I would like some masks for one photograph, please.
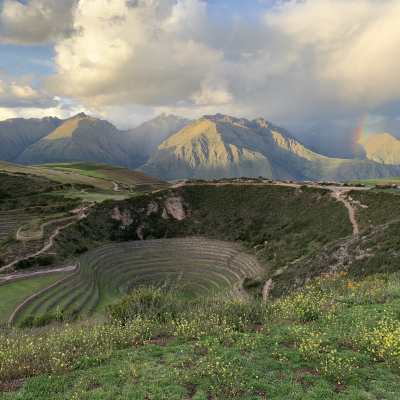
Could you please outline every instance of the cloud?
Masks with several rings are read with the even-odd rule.
[[[0,121],[1,121],[12,118],[16,118],[18,117],[18,113],[13,110],[6,108],[1,108],[0,106]]]
[[[79,31],[74,25],[73,13],[76,6],[76,0],[28,0],[27,4],[23,4],[15,0],[4,0],[0,17],[1,25],[1,43],[6,44],[31,45],[36,44],[42,44],[53,41],[65,39],[70,37]]]
[[[17,79],[8,76],[0,78],[0,108],[43,108],[56,107],[59,102],[41,88],[36,87],[31,83],[35,76],[32,74],[22,76]]]
[[[137,121],[148,113],[149,108],[176,112],[190,117],[219,112],[252,118],[262,116],[274,121],[290,122],[347,117],[366,112],[383,114],[396,112],[400,99],[400,54],[397,49],[400,38],[400,0],[294,0],[278,3],[250,22],[236,15],[232,23],[218,26],[209,19],[206,2],[196,0],[81,0],[76,7],[68,0],[30,0],[27,6],[17,6],[15,1],[6,0],[2,14],[3,40],[28,41],[25,35],[18,36],[18,26],[24,33],[24,22],[34,21],[31,29],[35,29],[37,18],[43,18],[45,3],[50,13],[58,13],[61,7],[68,7],[60,23],[45,24],[41,34],[32,34],[36,41],[56,38],[55,74],[45,77],[41,83],[45,93],[79,99],[85,107],[105,117],[115,118],[122,115],[122,110],[138,113]],[[14,29],[7,32],[3,14]],[[26,90],[27,97],[35,95]]]

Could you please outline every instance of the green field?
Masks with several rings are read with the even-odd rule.
[[[358,183],[365,184],[367,188],[368,187],[373,187],[377,184],[381,183],[382,182],[386,182],[390,183],[395,182],[400,182],[400,177],[395,177],[391,178],[387,178],[373,179],[369,179],[354,181],[347,181],[347,183],[351,183],[353,184]],[[391,189],[389,190],[395,192],[395,191],[399,192],[400,190],[396,189]]]
[[[31,279],[15,282],[1,286],[0,287],[0,325],[6,324],[13,311],[26,299],[38,292],[42,290],[66,276],[65,274],[60,274],[46,277]]]
[[[83,189],[85,190],[70,189],[59,191],[55,191],[53,195],[59,195],[61,194],[66,197],[69,198],[85,200],[91,202],[100,202],[106,200],[120,200],[128,198],[132,194],[128,191],[117,191],[106,189],[94,188],[96,189]]]
[[[162,183],[162,181],[127,168],[112,166],[89,162],[72,162],[70,163],[43,164],[32,166],[33,167],[57,171],[61,171],[71,173],[76,173],[84,176],[111,181],[128,185],[134,185],[142,183],[148,183],[152,184],[157,183]]]

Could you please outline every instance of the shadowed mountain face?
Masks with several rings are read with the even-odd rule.
[[[295,133],[295,136],[302,144],[313,152],[333,158],[343,158],[348,159],[357,158],[364,158],[365,153],[356,154],[354,140],[356,129],[355,127],[343,126],[328,122],[326,123],[321,123],[305,131],[299,131]]]
[[[375,177],[380,178],[396,175],[400,173],[400,166],[386,166],[367,160],[351,160],[331,158],[312,152],[302,145],[285,129],[279,128],[260,118],[252,121],[244,119],[238,119],[218,114],[214,116],[205,116],[194,122],[164,142],[151,157],[146,165],[142,166],[139,170],[145,173],[158,178],[168,180],[183,178],[200,178],[205,179],[246,176],[251,177],[263,176],[276,179],[317,180],[332,180],[359,179]]]
[[[80,161],[87,161],[105,164],[122,166],[132,168],[136,168],[146,161],[138,153],[134,143],[120,133],[113,125],[106,121],[89,117],[82,113],[66,121],[51,133],[29,147],[16,159],[17,164],[30,165],[48,163]]]
[[[368,127],[368,131],[376,133],[388,133],[395,138],[399,140],[400,140],[400,121],[398,121],[393,118],[389,118],[370,124]]]
[[[398,164],[396,159],[400,157],[396,155],[398,152],[400,143],[392,142],[394,146],[391,151],[388,146],[388,154],[382,157],[373,155],[374,151],[372,147],[372,143],[376,144],[377,148],[385,147],[388,142],[388,136],[382,136],[378,139],[377,134],[389,134],[395,139],[400,140],[400,121],[391,118],[375,122],[364,127],[363,131],[367,132],[360,142],[356,143],[358,139],[357,134],[358,127],[354,126],[342,126],[328,122],[319,124],[307,130],[298,129],[295,133],[295,137],[306,147],[319,154],[334,158],[345,158],[352,159],[356,158],[365,159],[369,159],[386,164]],[[368,141],[368,150],[364,148],[365,140],[367,136],[375,135],[373,142]]]
[[[147,159],[152,155],[159,145],[186,126],[193,122],[192,120],[171,115],[161,114],[161,115],[149,121],[143,123],[136,128],[123,132],[124,135],[131,139],[142,156]]]
[[[57,118],[47,117],[46,118],[40,119],[35,118],[29,119],[18,118],[5,120],[0,122],[0,160],[9,162],[15,159],[27,148],[49,134],[64,122],[64,121]]]

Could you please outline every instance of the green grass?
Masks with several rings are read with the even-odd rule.
[[[42,164],[33,166],[33,167],[55,171],[59,171],[78,174],[84,176],[94,178],[97,180],[113,181],[129,185],[133,185],[143,183],[161,183],[162,181],[133,170],[126,168],[89,162],[73,162],[69,163]],[[104,184],[101,185],[95,184],[93,186],[105,188]],[[112,182],[105,182],[110,184]]]
[[[89,176],[101,179],[106,179],[105,175],[94,171],[81,171],[83,172],[79,172],[83,175]]]
[[[377,276],[355,282],[342,274],[338,276],[322,275],[301,292],[291,294],[274,302],[233,302],[210,297],[200,301],[189,301],[151,289],[135,293],[120,302],[109,317],[113,323],[104,316],[84,321],[65,323],[28,332],[5,332],[0,339],[0,398],[11,400],[22,398],[37,399],[114,399],[119,400],[138,399],[243,399],[302,400],[339,399],[362,400],[379,399],[398,400],[400,387],[400,359],[395,355],[400,349],[400,323],[398,317],[400,310],[400,281],[397,275]],[[26,376],[32,376],[25,382],[12,381]],[[26,357],[33,352],[37,355],[33,360]],[[15,392],[1,393],[14,386]],[[124,315],[129,317],[118,322],[114,321]]]
[[[25,280],[11,283],[0,287],[0,325],[6,324],[11,314],[24,300],[47,287],[66,276],[65,274],[61,274],[45,277]]]
[[[120,200],[128,198],[130,196],[129,192],[120,192],[112,190],[92,189],[84,189],[84,192],[74,189],[62,190],[62,195],[68,198],[85,200],[92,202],[100,202],[106,200],[115,200],[119,199]],[[61,194],[59,193],[55,193],[54,195]],[[111,187],[113,185],[110,183]]]

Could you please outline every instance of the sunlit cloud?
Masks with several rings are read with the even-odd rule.
[[[121,125],[137,123],[161,110],[172,111],[191,118],[218,112],[251,118],[261,116],[273,121],[288,122],[347,118],[366,112],[391,116],[400,100],[400,55],[397,50],[400,37],[400,0],[309,0],[281,2],[266,10],[258,19],[251,22],[235,17],[230,25],[218,26],[209,18],[207,3],[199,0],[82,0],[78,3],[64,2],[64,15],[57,30],[46,25],[46,33],[31,34],[31,41],[53,40],[56,54],[54,60],[55,74],[44,76],[38,88],[21,85],[14,90],[8,89],[9,97],[33,99],[36,92],[42,96],[56,96],[75,100],[92,113],[116,121],[121,118]],[[27,40],[13,35],[26,22],[60,12],[62,0],[30,0],[25,15],[15,1],[7,0],[1,16],[3,23],[3,41],[27,44]]]

